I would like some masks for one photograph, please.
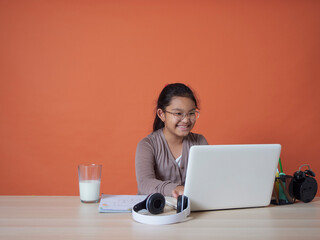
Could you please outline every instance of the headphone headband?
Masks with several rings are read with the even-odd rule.
[[[145,200],[135,205],[132,210],[132,216],[135,221],[146,224],[158,225],[169,224],[177,223],[183,221],[187,218],[190,213],[190,203],[189,199],[185,196],[182,196],[182,201],[181,205],[183,206],[184,204],[184,200],[187,199],[187,207],[180,212],[172,215],[155,216],[149,215],[140,214],[138,211],[142,209],[146,209],[146,207],[141,208],[142,204],[146,205],[150,197],[150,194]]]

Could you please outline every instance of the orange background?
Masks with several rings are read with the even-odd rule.
[[[309,163],[316,174],[320,174],[319,148],[320,58],[320,1],[120,1],[71,1],[0,0],[0,89],[0,195],[78,195],[77,165],[81,163],[98,163],[103,164],[101,192],[113,194],[135,194],[137,190],[134,166],[135,149],[138,142],[152,131],[155,104],[160,91],[167,83],[184,82],[194,89],[200,101],[201,114],[194,131],[203,134],[211,144],[278,143],[282,145],[282,159],[285,172],[291,174],[303,163]],[[212,171],[227,171],[226,169],[213,169]]]

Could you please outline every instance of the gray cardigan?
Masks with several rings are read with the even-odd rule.
[[[184,185],[185,183],[189,151],[190,147],[194,145],[206,145],[208,144],[205,138],[201,134],[190,133],[184,138],[183,143],[181,162],[179,167],[170,150],[163,133],[163,129],[159,129],[146,137],[139,142],[137,147],[135,159],[136,178],[138,185],[138,194],[148,194],[158,192],[166,196],[170,196],[173,189],[180,185]]]

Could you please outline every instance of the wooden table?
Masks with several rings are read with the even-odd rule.
[[[320,197],[307,204],[299,202],[291,205],[279,206],[272,205],[262,208],[258,208],[197,212],[191,214],[189,220],[179,224],[155,226],[141,224],[133,221],[130,213],[98,213],[98,203],[92,204],[85,204],[80,202],[79,197],[68,196],[0,196],[0,239],[39,239],[43,240],[54,239],[145,239],[152,240],[159,239],[163,240],[172,239],[277,239],[320,239]]]

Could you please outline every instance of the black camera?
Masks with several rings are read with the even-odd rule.
[[[300,166],[299,170],[297,171],[293,174],[293,178],[290,184],[289,188],[289,192],[290,196],[302,201],[306,203],[312,201],[316,195],[318,187],[317,182],[315,179],[315,173],[313,172],[308,164],[302,164],[304,165]],[[305,166],[309,167],[306,171],[301,171],[302,167],[304,167]]]

